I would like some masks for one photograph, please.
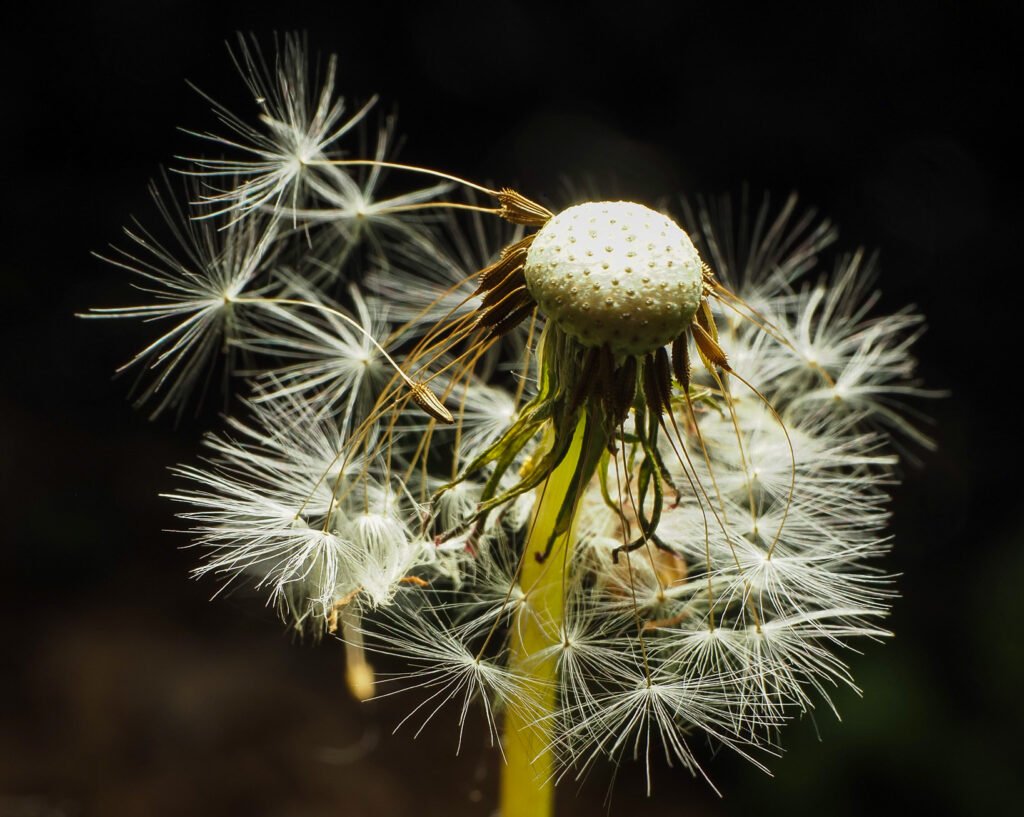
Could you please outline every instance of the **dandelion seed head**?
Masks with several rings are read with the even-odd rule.
[[[492,739],[521,767],[547,757],[542,777],[583,776],[601,760],[638,759],[651,775],[656,754],[701,776],[700,745],[728,748],[760,765],[787,719],[831,701],[837,686],[855,687],[845,660],[858,640],[879,640],[895,589],[879,560],[889,552],[887,492],[895,480],[894,436],[925,443],[904,403],[922,396],[911,348],[924,323],[912,309],[876,316],[875,261],[858,250],[820,273],[819,257],[837,238],[833,227],[788,198],[775,210],[766,199],[749,219],[720,199],[684,204],[681,222],[636,203],[593,201],[553,211],[506,187],[495,190],[438,171],[388,162],[394,122],[381,126],[364,159],[341,142],[368,110],[349,113],[335,89],[334,61],[313,77],[302,39],[289,36],[269,59],[246,37],[233,56],[260,109],[252,122],[214,104],[226,136],[199,135],[229,158],[195,157],[189,171],[200,183],[189,219],[174,211],[179,254],[137,229],[119,260],[153,302],[100,312],[174,324],[132,361],[157,370],[147,394],[177,408],[217,354],[244,356],[238,386],[248,393],[206,443],[204,462],[175,469],[184,486],[172,494],[201,558],[195,575],[255,590],[295,628],[341,638],[349,655],[350,685],[362,699],[375,687],[421,695],[409,717],[420,729],[450,708],[462,735],[470,705],[482,706]],[[375,678],[365,651],[377,653],[383,671]]]

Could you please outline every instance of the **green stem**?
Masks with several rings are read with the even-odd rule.
[[[526,601],[519,609],[512,629],[510,667],[525,676],[525,692],[531,703],[530,707],[510,708],[505,717],[504,765],[501,789],[501,817],[551,817],[554,813],[554,785],[555,759],[551,748],[554,724],[550,715],[555,711],[557,688],[557,655],[549,648],[557,642],[563,615],[566,578],[564,572],[571,561],[571,541],[574,534],[574,523],[552,542],[552,536],[568,502],[574,505],[592,473],[595,464],[593,440],[587,440],[586,416],[580,416],[568,453],[538,489],[539,503],[534,513],[520,577],[520,585],[526,593]],[[537,560],[546,550],[548,556],[542,561]],[[546,651],[544,659],[534,657]]]

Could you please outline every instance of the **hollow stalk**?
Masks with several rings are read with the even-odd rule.
[[[560,513],[567,503],[575,504],[593,469],[587,450],[593,450],[593,440],[586,444],[586,421],[581,417],[566,456],[538,489],[539,500],[530,528],[519,582],[526,595],[525,603],[520,606],[512,629],[510,666],[524,677],[530,707],[510,708],[505,717],[504,764],[501,785],[501,817],[551,817],[554,813],[554,757],[551,748],[557,685],[557,655],[549,648],[559,640],[564,608],[565,571],[571,568],[571,544],[575,526],[575,519],[566,532],[556,538],[543,561],[537,559],[547,550]]]

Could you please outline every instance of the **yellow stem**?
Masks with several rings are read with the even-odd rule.
[[[557,642],[563,615],[565,582],[564,570],[572,555],[565,550],[570,547],[575,525],[555,540],[545,560],[541,562],[536,558],[546,550],[560,511],[567,502],[575,502],[580,489],[573,484],[574,473],[584,453],[585,419],[581,418],[566,456],[538,490],[539,504],[534,513],[519,581],[526,594],[526,600],[519,610],[512,628],[510,666],[525,676],[525,691],[532,705],[527,708],[510,708],[505,717],[504,764],[501,788],[501,817],[551,817],[554,813],[554,757],[551,746],[554,724],[550,717],[556,705],[557,657],[553,652],[542,660],[534,657]]]
[[[374,696],[375,688],[375,674],[373,666],[367,661],[362,637],[360,617],[354,605],[348,605],[341,613],[341,627],[344,640],[346,657],[346,683],[355,700],[364,701]]]

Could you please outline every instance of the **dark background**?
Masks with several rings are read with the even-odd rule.
[[[210,127],[214,121],[185,78],[241,111],[247,101],[222,44],[236,31],[306,30],[315,49],[340,55],[340,90],[357,100],[379,91],[408,140],[401,158],[478,179],[518,185],[531,197],[557,196],[568,179],[642,202],[673,194],[768,189],[780,197],[793,190],[841,225],[841,246],[880,249],[884,308],[917,303],[931,326],[918,347],[927,384],[952,393],[927,405],[940,448],[907,470],[894,504],[896,549],[888,565],[903,574],[891,624],[898,637],[849,658],[865,697],[839,691],[842,724],[823,712],[788,728],[773,780],[726,753],[705,763],[725,799],[679,770],[656,767],[654,799],[644,800],[639,766],[622,766],[610,810],[614,815],[856,815],[921,808],[930,814],[995,814],[1021,801],[1019,738],[1024,721],[1021,609],[1024,548],[1021,502],[1020,301],[1016,292],[1022,257],[1020,86],[1021,15],[1015,4],[814,4],[798,10],[770,4],[667,4],[636,0],[555,8],[518,4],[358,4],[337,0],[328,4],[109,2],[57,9],[36,2],[5,12],[1,116],[3,343],[0,597],[0,815],[485,815],[494,803],[497,761],[474,725],[458,759],[453,718],[442,716],[419,737],[390,731],[409,706],[403,699],[356,706],[343,691],[341,646],[299,644],[253,599],[207,599],[216,587],[186,578],[196,558],[173,533],[173,509],[156,495],[172,486],[168,465],[194,459],[200,434],[212,420],[150,423],[125,400],[129,381],[109,377],[146,336],[133,326],[75,320],[75,311],[130,301],[124,275],[88,255],[114,241],[132,213],[152,222],[144,184],[174,155],[196,148],[175,126]],[[600,814],[611,770],[600,767],[578,793],[571,784],[561,790],[561,814]]]

